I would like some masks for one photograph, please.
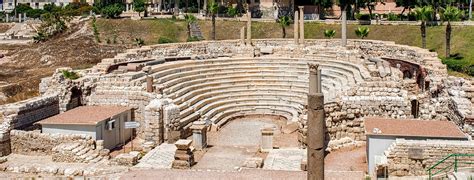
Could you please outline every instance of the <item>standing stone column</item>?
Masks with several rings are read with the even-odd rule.
[[[207,11],[207,7],[208,9],[207,4],[207,0],[204,0],[203,7],[204,13],[206,16],[208,12]]]
[[[252,45],[251,38],[251,22],[252,20],[251,13],[252,12],[248,11],[247,16],[247,41],[248,45]]]
[[[162,13],[160,12],[162,12],[162,8],[163,0],[159,0],[158,3],[158,12]]]
[[[124,12],[128,12],[129,10],[129,5],[130,4],[126,3],[126,11]]]
[[[9,14],[7,12],[6,17],[6,21],[8,24],[9,20]]]
[[[345,47],[347,44],[347,13],[345,7],[344,8],[341,15],[342,16],[341,29],[341,45]]]
[[[240,31],[240,38],[241,44],[245,44],[245,27],[242,27]]]
[[[274,127],[271,125],[267,125],[261,129],[261,135],[262,140],[261,145],[261,151],[264,152],[269,152],[272,148],[273,150],[273,143]]]
[[[154,91],[153,84],[153,78],[152,76],[148,76],[147,78],[146,76],[146,88],[147,92],[152,93]]]
[[[175,145],[177,148],[174,159],[175,159],[172,163],[172,168],[175,169],[189,169],[194,163],[194,156],[192,150],[190,149],[191,143],[192,145],[192,140],[179,139],[175,144]]]
[[[21,23],[22,21],[22,15],[20,14],[18,14],[18,19],[19,17],[18,22]]]
[[[300,25],[300,39],[299,43],[302,44],[304,44],[304,6],[299,6],[299,11],[300,19],[299,17]]]
[[[26,13],[23,13],[23,21],[26,21],[27,20],[27,16]]]
[[[207,129],[208,129],[206,124],[205,121],[195,121],[191,127],[190,127],[193,133],[193,140],[194,146],[196,150],[202,150],[207,147]]]
[[[299,12],[297,11],[295,11],[294,20],[294,40],[295,44],[298,44],[299,42],[299,32],[298,28],[299,24]]]
[[[179,14],[179,0],[175,0],[174,11],[176,12],[172,13],[176,16],[180,15]]]
[[[308,64],[309,68],[309,82],[308,105],[308,115],[307,124],[308,128],[307,145],[308,145],[307,150],[308,176],[308,180],[324,180],[324,155],[325,151],[324,144],[325,135],[324,102],[324,96],[321,91],[321,71],[318,64],[312,64]]]

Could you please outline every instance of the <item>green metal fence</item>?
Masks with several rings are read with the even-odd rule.
[[[460,165],[465,165],[474,164],[474,161],[472,161],[466,162],[459,159],[459,157],[474,157],[474,154],[451,154],[446,157],[442,159],[432,166],[427,170],[429,175],[429,179],[432,180],[433,176],[435,176],[442,173],[447,173],[452,172],[451,170],[452,168],[453,172],[458,172],[458,169]],[[436,167],[437,167],[442,164],[446,164],[449,163],[446,167],[441,168],[440,170],[434,171]],[[453,157],[454,159],[455,160],[451,162],[447,162],[448,160],[451,161]]]

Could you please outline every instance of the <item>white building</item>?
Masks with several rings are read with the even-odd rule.
[[[121,144],[124,144],[131,139],[132,133],[132,129],[125,129],[125,122],[131,121],[131,109],[127,107],[111,106],[80,106],[73,109],[38,122],[38,123],[42,125],[42,133],[61,134],[83,134],[90,135],[95,140],[104,140],[104,147],[111,150]]]

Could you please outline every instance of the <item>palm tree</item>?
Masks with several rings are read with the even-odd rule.
[[[420,26],[422,41],[422,47],[425,48],[426,48],[426,22],[430,20],[431,20],[433,9],[431,6],[425,6],[421,7],[417,7],[414,9],[417,20],[421,21],[421,26]]]
[[[324,32],[324,36],[331,39],[334,38],[334,37],[336,33],[336,31],[332,29],[326,29]]]
[[[370,31],[370,29],[368,27],[364,26],[359,26],[355,31],[356,35],[360,38],[363,39],[368,36],[368,35]]]
[[[218,8],[219,8],[217,3],[215,2],[213,2],[210,4],[209,11],[211,13],[212,21],[212,33],[211,31],[212,36],[212,40],[216,40],[216,15],[218,12]]]
[[[190,14],[186,14],[184,17],[187,24],[187,27],[188,39],[191,38],[191,24],[192,24],[196,22],[196,17],[194,15]]]
[[[278,22],[282,29],[283,37],[284,38],[286,38],[286,26],[287,28],[290,24],[290,20],[291,21],[289,17],[287,16],[281,16],[278,21]]]
[[[446,9],[444,9],[441,15],[442,22],[443,21],[447,21],[446,32],[446,57],[449,57],[450,55],[450,45],[452,28],[451,25],[451,21],[456,21],[460,20],[461,16],[463,15],[462,11],[455,7],[451,6],[447,6]]]

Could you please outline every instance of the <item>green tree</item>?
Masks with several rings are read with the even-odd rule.
[[[422,47],[425,48],[426,48],[426,25],[427,21],[431,20],[431,16],[433,12],[433,8],[430,6],[425,6],[421,7],[417,7],[414,9],[417,20],[421,21],[420,29],[421,33],[422,41]]]
[[[190,14],[186,14],[184,17],[187,24],[187,29],[188,39],[192,38],[191,37],[191,25],[197,21],[196,17],[194,15]]]
[[[324,31],[324,35],[326,38],[330,38],[331,39],[335,37],[336,31],[332,29],[327,29]]]
[[[278,21],[278,22],[282,29],[283,38],[286,38],[286,27],[288,27],[290,25],[291,21],[289,17],[287,16],[281,16]],[[297,25],[296,23],[295,26]]]
[[[212,33],[211,31],[212,40],[216,40],[216,16],[218,12],[219,8],[218,4],[216,2],[212,2],[209,7],[209,12],[211,13],[212,25]]]
[[[324,15],[324,13],[325,9],[330,8],[332,7],[334,3],[333,0],[312,0],[313,3],[318,6],[318,12],[321,19]]]
[[[451,21],[456,21],[460,20],[462,15],[463,15],[463,12],[457,8],[452,6],[449,6],[445,8],[441,14],[441,17],[442,21],[447,22],[446,31],[446,57],[449,57],[450,55],[450,45],[452,29],[451,25]]]
[[[124,7],[120,4],[116,3],[117,4],[108,5],[101,9],[101,13],[103,17],[108,18],[115,18],[119,17],[122,12],[124,11]]]
[[[19,3],[14,9],[15,12],[19,14],[27,13],[27,11],[29,11],[33,9],[34,8],[32,8],[28,5],[27,4],[23,4]]]
[[[368,27],[364,26],[359,26],[355,31],[356,35],[360,38],[363,39],[369,35],[370,29]]]
[[[138,12],[139,13],[139,17],[141,12],[145,12],[146,10],[146,5],[145,0],[133,0],[133,7],[134,11]]]

